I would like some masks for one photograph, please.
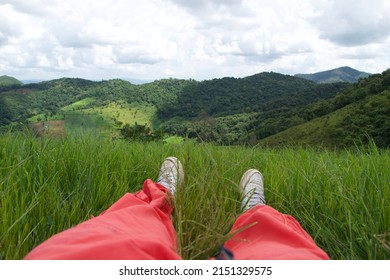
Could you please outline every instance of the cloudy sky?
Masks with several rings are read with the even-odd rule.
[[[77,77],[95,80],[115,78],[152,80],[170,77],[203,80],[227,76],[242,77],[265,71],[272,71],[286,74],[311,73],[347,65],[362,71],[374,73],[382,72],[390,67],[390,1],[386,0],[0,0],[0,75],[10,75],[22,80],[45,80],[63,77]]]

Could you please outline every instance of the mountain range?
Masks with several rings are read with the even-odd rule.
[[[295,76],[313,81],[317,83],[329,83],[342,82],[353,83],[357,82],[360,78],[365,78],[371,75],[370,73],[362,72],[354,69],[350,67],[344,66],[346,67],[342,67],[330,70],[315,73],[311,74],[296,74]]]
[[[313,81],[317,83],[330,83],[341,82],[354,83],[358,81],[359,79],[368,77],[371,73],[362,72],[347,66],[343,66],[345,67],[340,67],[335,69],[319,72],[311,74],[297,74],[294,76],[298,77]],[[24,83],[15,78],[10,76],[2,75],[4,76],[0,76],[0,85],[18,84],[19,85]],[[150,83],[154,81],[150,80],[129,79],[125,79],[133,84],[139,85],[140,84]],[[40,81],[29,81],[24,81],[25,84],[33,83],[37,83]]]
[[[359,142],[373,141],[380,147],[388,147],[390,143],[390,69],[382,73],[363,78],[354,83],[318,83],[299,77],[266,72],[243,78],[226,78],[204,81],[169,79],[158,80],[147,84],[137,85],[118,79],[98,82],[81,79],[64,78],[33,84],[0,84],[0,126],[4,130],[17,129],[27,124],[45,127],[64,127],[58,131],[69,133],[83,129],[92,129],[108,136],[118,135],[117,131],[126,125],[141,125],[166,134],[199,139],[225,145],[249,144],[280,145],[298,144],[331,147],[347,147]],[[337,73],[354,72],[344,67]]]

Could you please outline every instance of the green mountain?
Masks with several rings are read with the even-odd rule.
[[[193,83],[186,87],[178,97],[177,102],[163,108],[158,112],[160,118],[182,117],[188,119],[195,118],[205,114],[216,117],[241,113],[269,111],[281,106],[293,107],[299,104],[313,101],[317,98],[327,97],[327,90],[321,91],[324,87],[303,79],[299,79],[289,76],[276,73],[267,73],[266,72],[243,78],[225,78],[206,81],[199,83]]]
[[[4,75],[2,76],[0,76],[0,86],[11,85],[20,85],[23,83],[16,79],[16,78]]]
[[[134,85],[129,82],[121,80],[113,80],[97,82],[81,79],[63,78],[45,82],[9,87],[0,87],[0,126],[15,125],[23,123],[47,120],[56,120],[68,118],[74,119],[76,115],[83,119],[93,119],[93,122],[98,119],[102,119],[113,126],[116,120],[120,119],[122,122],[131,123],[131,119],[126,119],[124,115],[128,113],[130,103],[135,111],[139,111],[138,116],[141,115],[144,108],[143,104],[154,108],[154,111],[168,102],[174,102],[178,95],[178,91],[186,85],[192,83],[191,81],[177,80],[173,79],[156,81],[152,83],[141,85]],[[134,109],[135,105],[140,103],[141,110]],[[112,106],[117,106],[114,113]],[[119,119],[118,113],[122,114]],[[97,125],[99,127],[100,120]]]
[[[321,107],[328,108],[329,113],[300,125],[291,128],[262,140],[261,143],[265,145],[287,145],[291,144],[318,145],[329,147],[346,147],[361,143],[367,143],[372,139],[378,147],[390,147],[390,69],[380,74],[374,75],[360,81],[356,84],[344,89],[332,99],[321,103]]]
[[[309,104],[317,101],[334,97],[346,84],[335,84],[321,85],[302,79],[276,73],[261,73],[252,76],[239,79],[231,78],[216,79],[199,83],[193,83],[185,87],[178,97],[176,102],[167,104],[157,111],[157,117],[162,122],[161,127],[166,131],[172,134],[178,134],[182,136],[198,137],[206,141],[212,141],[223,144],[239,144],[256,141],[306,121],[301,117],[297,117],[298,112]]]
[[[341,82],[354,83],[358,81],[359,79],[368,77],[370,75],[369,73],[361,72],[352,68],[348,67],[341,67],[335,69],[316,73],[310,74],[297,74],[294,76],[298,77],[313,81],[317,83],[330,83]]]
[[[331,146],[345,146],[352,145],[354,140],[372,138],[381,147],[389,147],[388,96],[387,92],[390,82],[389,71],[359,80],[356,84],[341,83],[321,84],[296,77],[273,73],[262,73],[243,78],[225,78],[199,82],[194,80],[165,79],[141,85],[135,85],[120,79],[97,82],[81,79],[64,78],[40,83],[6,86],[0,87],[0,129],[7,130],[13,128],[23,127],[27,124],[40,130],[48,128],[58,134],[88,129],[111,137],[119,134],[118,130],[129,124],[128,131],[164,131],[166,135],[173,135],[199,139],[225,145],[250,144],[263,143],[269,145],[296,143]],[[145,126],[132,130],[131,125]]]

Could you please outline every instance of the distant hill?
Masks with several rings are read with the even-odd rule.
[[[316,73],[310,74],[297,74],[294,76],[298,77],[313,81],[317,83],[330,83],[341,82],[354,83],[358,81],[359,79],[368,77],[370,74],[356,70],[350,67],[341,67],[335,69]]]
[[[261,140],[261,144],[273,146],[294,144],[315,145],[319,145],[329,147],[345,147],[352,146],[356,143],[366,143],[372,138],[377,146],[387,148],[390,146],[390,69],[380,74],[373,75],[347,88],[340,91],[334,98],[322,103],[317,106],[331,112],[307,122]]]
[[[21,85],[22,83],[22,82],[13,77],[4,75],[2,76],[0,76],[0,86],[5,85]]]
[[[160,109],[158,112],[160,118],[182,117],[186,119],[198,118],[206,115],[208,116],[217,117],[243,113],[260,112],[267,112],[284,108],[294,108],[298,106],[312,102],[319,99],[333,97],[336,93],[343,85],[334,86],[332,85],[319,85],[310,81],[300,79],[287,75],[270,72],[265,72],[243,78],[228,78],[216,79],[200,82],[193,82],[183,89],[182,93],[177,97],[177,102]]]
[[[341,88],[346,87],[346,83],[326,84],[321,84],[287,75],[270,72],[265,72],[243,78],[224,78],[192,83],[183,88],[175,102],[169,103],[157,110],[157,118],[162,122],[161,127],[169,133],[192,137],[224,144],[237,144],[251,142],[267,137],[295,125],[303,123],[305,119],[299,116],[299,112],[309,104],[334,97]]]

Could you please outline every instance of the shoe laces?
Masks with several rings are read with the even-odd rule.
[[[246,209],[249,209],[257,205],[262,204],[266,204],[266,202],[263,194],[259,192],[260,191],[256,188],[252,188],[247,194],[248,199],[245,206]]]

